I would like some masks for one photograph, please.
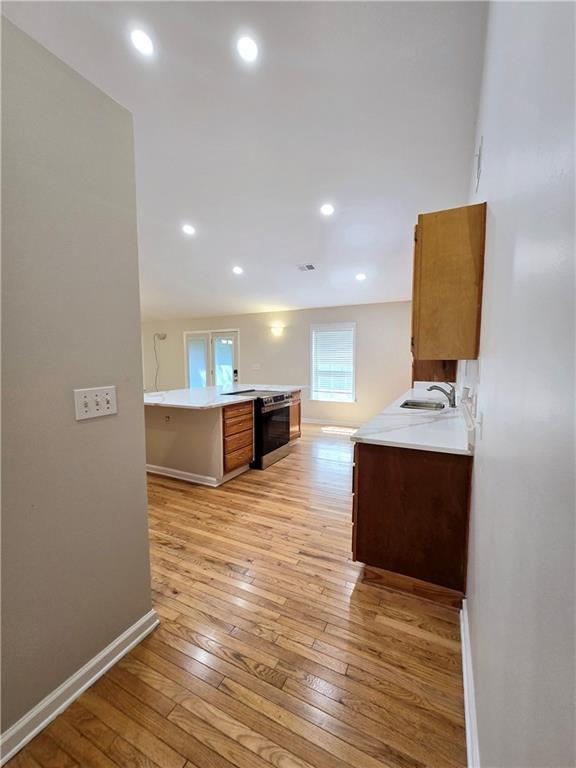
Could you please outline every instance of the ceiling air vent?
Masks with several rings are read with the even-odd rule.
[[[304,272],[309,271],[313,271],[317,268],[312,264],[300,264],[302,265],[298,265],[298,270]]]

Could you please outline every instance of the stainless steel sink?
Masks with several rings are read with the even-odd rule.
[[[435,411],[444,409],[445,405],[443,403],[430,401],[420,400],[407,400],[402,403],[400,407],[410,409],[434,410]]]

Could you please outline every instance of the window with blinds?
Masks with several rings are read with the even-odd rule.
[[[337,324],[311,325],[311,399],[324,401],[341,402],[353,402],[355,398],[355,323],[341,323]]]

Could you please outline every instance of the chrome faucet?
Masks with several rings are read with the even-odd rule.
[[[450,390],[448,391],[437,385],[433,385],[427,388],[427,391],[431,391],[436,390],[444,394],[447,398],[449,402],[449,406],[452,408],[456,408],[456,389],[451,383],[446,383]]]

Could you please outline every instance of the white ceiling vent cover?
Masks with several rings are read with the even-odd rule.
[[[299,271],[303,271],[304,272],[309,271],[313,271],[317,268],[312,264],[302,264],[297,267]]]

